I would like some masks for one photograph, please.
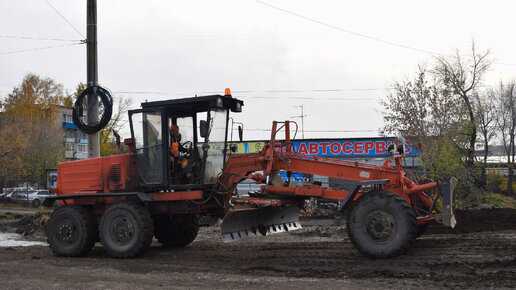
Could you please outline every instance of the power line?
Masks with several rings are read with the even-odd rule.
[[[370,91],[387,91],[395,89],[389,86],[388,88],[360,88],[338,89],[320,89],[298,90],[243,90],[233,91],[234,94],[259,93],[305,93],[309,92],[316,93],[342,92],[353,91],[353,92]],[[118,91],[113,93],[126,94],[144,94],[167,95],[184,95],[207,94],[219,94],[222,92],[219,90],[215,91],[206,91],[184,92],[179,93],[177,92],[155,91]],[[275,98],[273,97],[247,96],[242,96],[240,97],[257,98]]]
[[[349,101],[360,101],[373,100],[377,100],[374,98],[354,98],[334,97],[285,97],[284,100],[328,100]],[[258,96],[238,96],[239,98],[248,99],[278,99],[278,97]]]
[[[74,39],[70,39],[52,38],[35,37],[23,36],[10,36],[0,35],[0,38],[16,39],[33,40],[55,41],[76,42],[82,41],[80,40]]]
[[[203,35],[196,36],[180,35],[175,36],[170,34],[170,36],[148,37],[134,37],[128,38],[122,37],[116,38],[112,37],[108,37],[102,38],[103,41],[108,42],[139,42],[160,41],[195,40],[213,40],[218,41],[237,40],[241,40],[245,41],[250,40],[263,40],[286,39],[324,39],[328,37],[314,36],[249,36],[227,35]]]
[[[82,36],[83,39],[86,39],[86,37],[77,29],[70,23],[58,10],[46,0],[44,0],[58,15],[74,29],[78,34]]]
[[[33,51],[49,49],[54,48],[72,46],[77,45],[84,44],[84,42],[76,42],[78,43],[67,44],[51,46],[42,47],[29,49],[13,51],[5,52],[0,52],[0,55],[12,54],[16,53],[20,53]]]
[[[428,54],[434,56],[447,56],[450,54],[445,54],[419,48],[406,45],[383,39],[357,32],[337,26],[309,17],[299,14],[277,6],[268,3],[260,0],[253,0],[256,2],[263,5],[283,12],[305,20],[340,31],[360,37],[367,39],[385,44],[402,48],[422,53]],[[512,66],[516,66],[516,64],[507,63],[499,62],[492,63],[498,65]]]
[[[356,32],[340,27],[312,18],[287,10],[259,0],[253,0],[256,2],[269,7],[300,18],[337,30],[360,37],[364,38],[389,45],[411,50],[432,55],[442,56],[446,54],[444,54],[431,51],[414,47],[409,46],[402,44],[378,38],[361,33]]]

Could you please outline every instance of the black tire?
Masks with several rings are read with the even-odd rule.
[[[102,216],[100,221],[99,232],[100,240],[106,250],[112,257],[119,258],[132,258],[137,256],[144,252],[151,244],[153,235],[153,226],[151,217],[148,211],[142,206],[133,202],[123,201],[111,205]]]
[[[199,228],[199,216],[196,214],[183,214],[179,215],[162,215],[154,217],[155,235],[159,242],[165,247],[185,247],[195,240],[198,234]]]
[[[70,257],[82,256],[88,253],[93,247],[97,237],[96,230],[96,223],[89,210],[85,207],[74,205],[67,205],[57,208],[51,215],[47,227],[47,240],[51,248],[56,255]]]
[[[347,220],[347,231],[350,239],[354,246],[364,255],[371,258],[387,258],[394,257],[406,252],[416,237],[417,231],[417,223],[414,211],[408,203],[400,196],[392,192],[386,191],[380,191],[365,194],[352,204]]]
[[[32,203],[32,204],[34,207],[38,207],[42,204],[41,203],[39,199],[34,199]]]

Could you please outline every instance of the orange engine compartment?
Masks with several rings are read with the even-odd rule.
[[[94,158],[75,161],[63,162],[58,164],[57,185],[57,195],[62,195],[94,193],[104,193],[124,191],[132,191],[136,186],[136,176],[135,167],[130,153],[117,155]]]

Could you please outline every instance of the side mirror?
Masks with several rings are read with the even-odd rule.
[[[396,151],[396,147],[395,144],[391,143],[388,147],[387,150],[388,154],[392,156],[394,156]]]
[[[200,132],[200,136],[204,138],[207,137],[208,133],[208,128],[207,121],[203,120],[200,121],[200,126],[199,130]]]
[[[243,140],[243,129],[241,125],[239,125],[238,128],[239,139],[241,143]]]
[[[399,144],[397,150],[400,155],[404,155],[405,153],[405,151],[406,149],[404,144],[400,144],[400,146]]]

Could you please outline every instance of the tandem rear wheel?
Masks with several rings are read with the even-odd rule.
[[[153,224],[152,219],[149,213],[142,205],[133,202],[123,201],[114,204],[109,207],[102,216],[99,226],[99,232],[100,240],[105,249],[112,257],[119,258],[132,258],[137,256],[144,252],[151,244],[153,236]]]
[[[350,239],[354,246],[364,255],[371,258],[388,258],[396,256],[406,252],[416,238],[418,230],[416,216],[414,211],[410,205],[399,195],[388,191],[379,191],[365,194],[352,204],[347,220],[347,231]]]
[[[47,227],[47,240],[51,248],[56,255],[70,257],[82,256],[86,254],[92,249],[97,238],[97,228],[96,223],[90,212],[86,207],[75,205],[67,205],[57,208],[51,215]]]

